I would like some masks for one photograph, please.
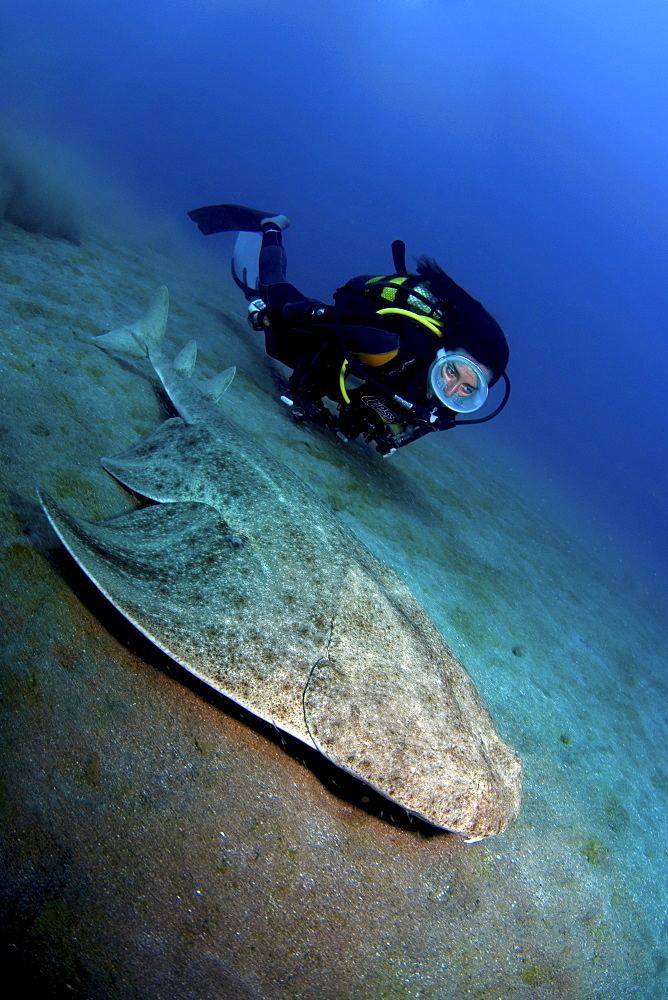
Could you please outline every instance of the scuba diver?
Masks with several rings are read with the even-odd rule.
[[[334,430],[344,442],[360,436],[373,443],[384,457],[430,432],[489,420],[504,409],[511,387],[505,371],[510,352],[503,331],[490,314],[429,257],[419,257],[415,275],[406,270],[404,241],[395,240],[392,245],[394,274],[356,276],[334,292],[334,306],[308,297],[287,280],[287,261],[281,234],[290,224],[285,216],[228,203],[193,209],[188,214],[204,235],[232,230],[238,232],[232,263],[232,276],[249,303],[248,315],[252,328],[264,333],[267,354],[292,369],[288,395],[280,397],[296,419],[306,419]],[[490,388],[502,378],[506,384],[502,401],[490,415],[471,419],[460,419],[484,405]],[[325,404],[325,398],[337,405],[337,413]]]

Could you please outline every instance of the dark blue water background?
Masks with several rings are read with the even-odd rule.
[[[665,380],[668,367],[666,264],[668,65],[665,58],[668,6],[661,0],[401,0],[140,0],[5,0],[0,11],[0,101],[15,124],[74,143],[112,171],[146,203],[182,220],[191,206],[230,200],[288,213],[294,224],[287,237],[291,277],[306,293],[329,299],[333,288],[355,273],[390,270],[389,241],[402,236],[412,254],[430,253],[492,312],[507,332],[511,347],[512,402],[494,426],[458,432],[517,448],[558,482],[579,491],[622,531],[625,560],[651,561],[655,573],[668,564]],[[227,254],[229,237],[210,238]]]

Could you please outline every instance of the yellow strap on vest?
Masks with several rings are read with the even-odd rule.
[[[345,403],[350,404],[350,399],[347,393],[345,385],[345,375],[348,364],[348,360],[344,359],[340,372],[339,383],[341,395]]]
[[[405,316],[414,320],[424,325],[432,332],[442,338],[442,331],[436,321],[425,316],[421,316],[406,309],[392,307],[377,310],[377,315],[396,314]]]
[[[415,313],[407,309],[395,307],[389,307],[377,310],[377,315],[393,314],[406,316],[422,324],[437,336],[442,337],[441,325],[438,321]],[[361,361],[367,365],[375,367],[386,363],[398,354],[397,350],[377,355],[363,354],[358,355]],[[386,283],[381,293],[382,297],[393,301],[396,295],[396,290],[407,280],[407,276],[392,279],[392,284]],[[349,404],[350,400],[345,385],[345,376],[349,361],[345,359],[340,370],[339,383],[340,392],[344,402]],[[385,280],[382,276],[368,280],[367,286]]]

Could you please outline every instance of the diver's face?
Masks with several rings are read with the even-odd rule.
[[[444,381],[445,395],[449,398],[453,396],[465,397],[474,393],[478,388],[478,378],[473,369],[461,362],[448,359],[441,368],[441,375]]]

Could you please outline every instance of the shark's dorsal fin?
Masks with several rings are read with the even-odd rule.
[[[231,383],[236,373],[236,366],[232,366],[213,377],[207,385],[203,387],[203,393],[214,402],[218,402]]]
[[[197,342],[191,339],[182,349],[175,358],[173,363],[174,369],[186,378],[190,378],[193,372],[195,366],[197,355]]]
[[[167,288],[161,285],[155,294],[146,312],[136,321],[93,338],[93,342],[103,350],[115,352],[139,358],[147,357],[149,346],[159,345],[164,336],[169,312],[169,297]]]

